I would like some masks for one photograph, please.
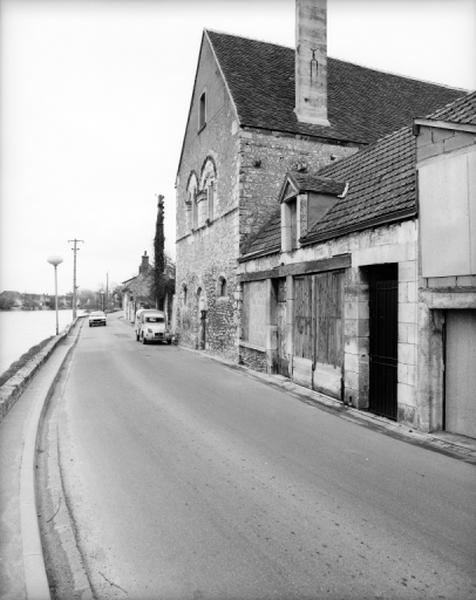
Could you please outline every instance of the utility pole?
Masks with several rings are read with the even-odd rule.
[[[107,310],[108,304],[109,284],[109,275],[107,271],[106,276],[106,287],[105,300],[105,304]]]
[[[84,243],[84,240],[75,239],[71,240],[68,240],[68,242],[73,244],[72,250],[74,254],[73,273],[73,313],[72,317],[73,321],[76,319],[77,313],[77,287],[76,283],[77,261],[77,253],[79,250],[78,243]]]

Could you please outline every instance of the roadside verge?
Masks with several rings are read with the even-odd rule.
[[[30,600],[50,600],[50,592],[45,570],[41,540],[39,533],[36,485],[38,429],[44,414],[44,410],[58,380],[64,363],[74,346],[79,335],[82,320],[78,319],[56,338],[47,344],[39,356],[29,364],[23,378],[18,381],[14,391],[10,390],[14,398],[9,406],[10,410],[0,424],[6,439],[12,438],[11,456],[12,464],[5,469],[2,479],[2,521],[8,519],[9,527],[2,527],[2,535],[8,536],[1,541],[3,570],[8,577],[2,586],[8,597],[23,598]],[[11,437],[10,433],[16,431],[16,438]]]

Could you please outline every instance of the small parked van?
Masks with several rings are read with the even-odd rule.
[[[136,314],[135,328],[136,340],[146,344],[149,342],[160,342],[170,344],[172,340],[172,337],[168,328],[164,312],[154,309],[140,309]]]

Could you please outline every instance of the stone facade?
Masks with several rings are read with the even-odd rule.
[[[231,358],[235,358],[237,324],[235,295],[236,291],[235,268],[238,251],[239,211],[239,150],[240,144],[235,112],[232,103],[213,57],[210,45],[204,40],[177,179],[177,218],[176,329],[180,343],[192,347],[202,347],[207,350]],[[216,170],[213,213],[212,218],[193,223],[192,215],[194,198],[190,198],[189,183],[192,176],[196,177],[197,185],[196,196],[202,191],[202,172],[205,165],[212,158]],[[199,127],[199,103],[204,92],[206,100],[206,125]],[[225,282],[224,289],[220,282]]]
[[[354,153],[359,149],[355,146],[320,142],[315,140],[293,137],[278,133],[265,132],[257,130],[241,131],[240,138],[240,247],[243,248],[250,237],[257,233],[277,209],[280,190],[287,172],[302,169],[316,171],[324,165]]]
[[[202,49],[177,178],[176,215],[177,282],[176,303],[176,330],[180,343],[237,360],[240,323],[240,288],[237,282],[237,271],[240,252],[250,235],[255,234],[277,208],[279,191],[285,173],[292,168],[310,166],[315,169],[327,163],[356,151],[356,145],[318,142],[298,136],[241,128],[238,123],[238,117],[214,58],[210,45],[205,36]],[[208,160],[213,160],[216,170],[212,218],[200,220],[200,199],[198,203],[196,223],[192,214],[194,209],[190,191],[192,179],[197,182],[196,196],[201,199],[203,188],[203,171]],[[206,102],[206,124],[200,125],[200,103],[204,93]],[[218,294],[220,277],[226,281],[226,296],[221,298]]]
[[[279,253],[245,262],[239,265],[243,282],[260,272],[265,274],[277,269],[288,270],[293,268],[297,276],[301,273],[313,274],[312,265],[324,260],[345,255],[350,255],[350,266],[345,269],[343,304],[344,354],[342,401],[363,410],[369,407],[369,293],[367,269],[379,265],[392,263],[398,265],[398,376],[397,385],[398,421],[416,426],[417,420],[416,374],[417,364],[417,224],[414,219],[356,233],[323,243],[301,248],[291,252]],[[287,275],[286,320],[287,356],[290,377],[297,383],[313,387],[312,373],[304,360],[294,357],[293,338],[294,317],[293,302],[294,298],[293,289],[294,277]],[[262,359],[259,365],[261,370],[273,371],[271,357],[276,350],[276,338],[273,334],[276,324],[270,307],[266,330],[252,346],[248,342],[240,344],[240,358],[242,363],[254,368],[256,364],[256,353],[268,355],[267,367]],[[255,353],[251,353],[254,345]]]

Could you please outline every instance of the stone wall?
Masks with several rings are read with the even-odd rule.
[[[243,249],[248,239],[259,231],[259,230],[278,208],[278,196],[286,174],[290,170],[306,167],[313,171],[333,161],[356,152],[358,147],[324,143],[294,136],[255,130],[245,130],[240,133],[241,144],[240,183],[240,248]]]
[[[197,73],[196,83],[192,100],[189,118],[183,144],[183,149],[176,184],[177,193],[176,198],[176,238],[179,245],[184,236],[191,235],[191,221],[188,216],[191,208],[188,202],[187,186],[191,174],[195,172],[198,182],[207,157],[211,157],[215,164],[217,173],[216,186],[215,218],[219,218],[238,206],[238,182],[239,140],[235,111],[215,62],[207,41],[205,39],[202,55]],[[205,91],[207,101],[207,123],[200,131],[198,125],[198,107],[200,95]]]
[[[237,360],[238,352],[236,342],[238,325],[235,275],[238,252],[238,183],[239,139],[235,113],[208,44],[205,39],[194,92],[177,181],[176,212],[177,216],[176,273],[176,328],[180,343],[193,347],[199,347],[201,317],[197,295],[198,288],[202,289],[202,301],[206,310],[205,327],[205,350]],[[195,173],[199,182],[201,171],[208,156],[212,158],[216,168],[216,187],[214,219],[192,231],[188,200],[187,186],[190,175]],[[198,129],[198,101],[204,90],[207,100],[207,116],[205,128]],[[226,294],[222,297],[218,296],[219,277],[226,279]]]
[[[254,370],[261,372],[267,372],[268,368],[268,362],[267,355],[266,351],[258,349],[248,346],[244,342],[240,343],[239,362],[244,365]]]
[[[177,245],[177,256],[178,276],[176,290],[176,322],[180,344],[199,348],[200,309],[196,290],[201,289],[202,309],[206,310],[206,341],[205,350],[233,359],[237,359],[238,301],[237,297],[236,270],[237,235],[232,235],[236,229],[237,213],[235,212],[214,222],[211,226],[200,229]],[[221,277],[226,280],[226,294],[222,296],[217,295]]]

